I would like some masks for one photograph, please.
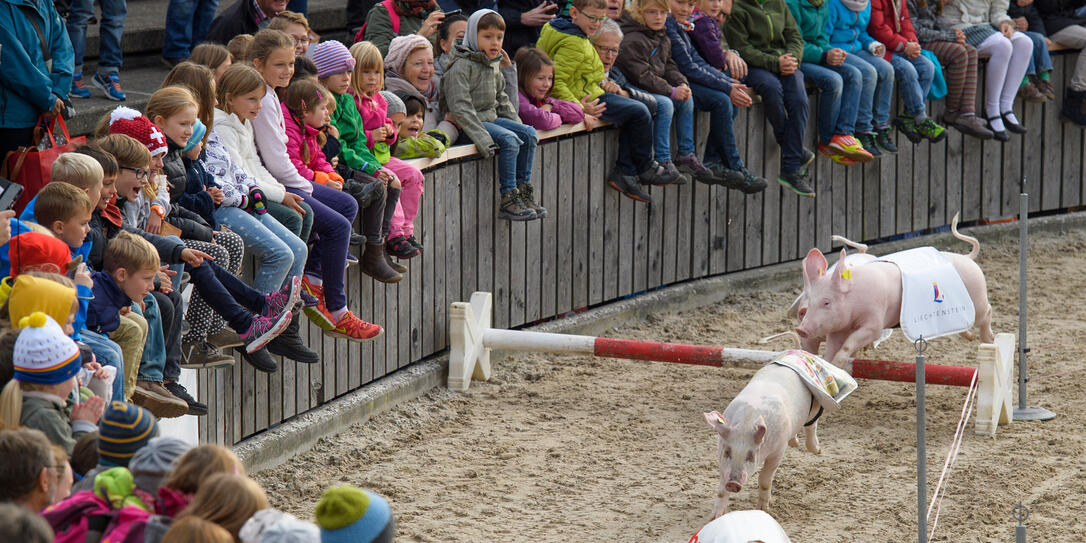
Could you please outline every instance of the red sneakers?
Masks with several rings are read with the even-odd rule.
[[[322,287],[314,285],[309,281],[307,277],[303,277],[301,286],[303,292],[319,301],[315,306],[304,306],[303,310],[307,317],[322,330],[328,330],[334,327],[335,320],[325,305]]]
[[[339,337],[358,342],[372,340],[379,336],[384,332],[381,326],[361,320],[348,310],[347,312],[331,329],[325,330],[324,334],[334,337]]]

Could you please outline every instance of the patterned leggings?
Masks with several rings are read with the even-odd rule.
[[[975,109],[978,63],[978,55],[975,47],[968,44],[960,44],[955,42],[937,41],[923,44],[924,48],[933,52],[942,64],[946,66],[944,73],[948,89],[946,100],[946,110],[961,113],[974,113]]]
[[[186,247],[205,252],[213,257],[215,262],[234,275],[239,275],[244,251],[244,241],[236,234],[226,230],[221,230],[214,235],[215,244],[200,241],[184,240]],[[186,314],[185,319],[190,324],[190,332],[182,338],[183,343],[202,342],[210,332],[219,332],[227,326],[223,317],[214,312],[199,293],[193,292]]]

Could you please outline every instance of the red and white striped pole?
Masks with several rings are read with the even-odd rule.
[[[481,380],[488,380],[490,372],[489,356],[490,350],[560,353],[721,367],[726,366],[759,368],[777,357],[781,352],[760,350],[692,345],[525,331],[490,329],[491,297],[489,293],[475,292],[470,303],[453,303],[450,309],[450,363],[448,385],[451,390],[463,391],[467,389],[473,376]],[[915,365],[910,363],[878,360],[855,359],[843,368],[857,378],[907,382],[915,382]],[[972,367],[927,365],[925,383],[968,387],[977,369]]]

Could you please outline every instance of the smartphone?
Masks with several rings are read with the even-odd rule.
[[[462,9],[455,9],[457,10],[453,10],[445,12],[444,13],[444,17],[449,17],[455,15],[461,14],[462,13]]]
[[[6,211],[12,209],[23,192],[23,187],[20,185],[4,178],[0,178],[0,210]]]

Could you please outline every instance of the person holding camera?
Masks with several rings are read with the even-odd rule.
[[[499,0],[497,10],[505,21],[507,26],[503,46],[509,57],[514,57],[519,49],[524,46],[534,47],[539,38],[542,26],[553,19],[558,11],[558,5],[550,0]]]

